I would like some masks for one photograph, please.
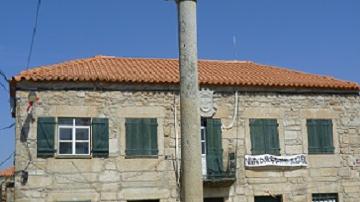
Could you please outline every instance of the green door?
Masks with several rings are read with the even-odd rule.
[[[223,169],[222,148],[221,126],[221,120],[219,119],[207,119],[206,122],[206,160],[207,176],[208,178],[217,177],[222,173]]]

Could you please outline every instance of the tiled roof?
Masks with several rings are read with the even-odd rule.
[[[13,166],[8,168],[7,168],[3,170],[0,170],[0,177],[10,177],[14,175],[15,173],[15,167]]]
[[[79,82],[86,81],[93,81],[131,83],[164,84],[179,84],[179,79],[178,60],[174,59],[156,59],[134,58],[125,58],[106,56],[96,56],[94,57],[68,61],[61,63],[52,65],[42,66],[24,71],[13,78],[13,82],[17,82],[25,80],[32,81],[75,81]],[[339,80],[331,77],[304,73],[288,69],[258,64],[252,62],[240,61],[199,60],[199,82],[203,85],[214,85],[267,87],[290,88],[309,88],[326,89],[349,90],[359,90],[360,88],[357,83]]]

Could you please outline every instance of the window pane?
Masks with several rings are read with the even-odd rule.
[[[90,118],[76,118],[75,121],[76,126],[89,126],[90,124]]]
[[[73,118],[58,118],[58,124],[61,125],[73,125]]]
[[[72,140],[72,129],[70,128],[60,128],[60,140]]]
[[[77,128],[79,129],[76,129],[76,140],[89,140],[89,129],[85,128],[80,128],[82,129]]]
[[[201,129],[201,140],[203,140],[204,142],[205,138],[205,127],[202,126]]]
[[[89,149],[88,144],[87,142],[84,142],[80,143],[76,143],[76,154],[87,154],[89,153]]]
[[[202,154],[206,154],[206,147],[205,142],[202,142],[201,145]]]
[[[64,143],[66,142],[62,142],[61,141],[59,150],[60,154],[72,154],[72,143],[66,143],[68,142]]]

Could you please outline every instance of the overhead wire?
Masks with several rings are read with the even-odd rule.
[[[39,13],[41,4],[41,0],[38,0],[37,2],[35,18],[35,21],[32,33],[29,51],[26,64],[26,69],[28,69],[30,64],[32,55],[35,38],[37,32]],[[8,84],[9,80],[8,81],[7,77],[3,71],[1,69],[0,71],[0,75]],[[7,162],[10,158],[11,159],[15,152],[13,152],[3,161],[0,164],[0,166]],[[4,130],[9,129],[15,126],[15,123],[12,123],[12,124],[6,127],[0,129],[0,130]],[[0,81],[0,85],[4,90],[8,91],[8,90],[5,85],[1,82]],[[31,162],[31,158],[30,157],[30,161],[29,163]],[[26,167],[27,168],[29,164]]]
[[[36,10],[35,21],[33,29],[31,41],[30,46],[29,52],[26,65],[26,69],[30,68],[29,67],[32,55],[34,42],[35,41],[35,37],[37,32],[38,20],[41,3],[41,0],[38,0]]]
[[[0,86],[1,86],[3,90],[8,91],[5,85],[1,82],[0,81]]]
[[[12,124],[3,128],[0,128],[0,132],[1,131],[13,128],[15,125],[15,123],[12,123]],[[0,135],[4,135],[4,133],[0,133]]]
[[[9,82],[7,77],[5,73],[0,69],[0,77],[3,78],[6,83],[8,83]],[[7,93],[8,90],[6,86],[0,81],[0,85]]]
[[[12,157],[15,153],[15,151],[11,153],[7,158],[0,162],[0,167],[5,164],[8,160],[12,158]]]
[[[15,123],[13,123],[5,127],[1,128],[0,127],[0,131],[9,129],[14,127],[15,125]]]

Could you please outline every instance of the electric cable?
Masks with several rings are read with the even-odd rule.
[[[0,77],[4,79],[6,82],[7,84],[9,82],[7,77],[5,73],[0,69]],[[7,93],[8,90],[6,86],[1,82],[0,81],[0,85]]]
[[[1,128],[0,127],[0,131],[9,129],[14,127],[15,125],[15,123],[13,123],[8,126]]]
[[[10,159],[12,158],[12,157],[15,153],[15,151],[13,152],[4,160],[0,163],[0,167],[4,164]]]
[[[39,12],[41,4],[41,0],[38,0],[36,11],[35,19],[35,23],[33,29],[31,41],[30,46],[29,52],[27,60],[26,69],[28,69],[30,64],[32,54],[33,50],[33,46],[34,44],[35,38],[37,31],[38,22]]]
[[[7,91],[7,88],[5,86],[2,82],[0,82],[0,86],[6,91]]]

